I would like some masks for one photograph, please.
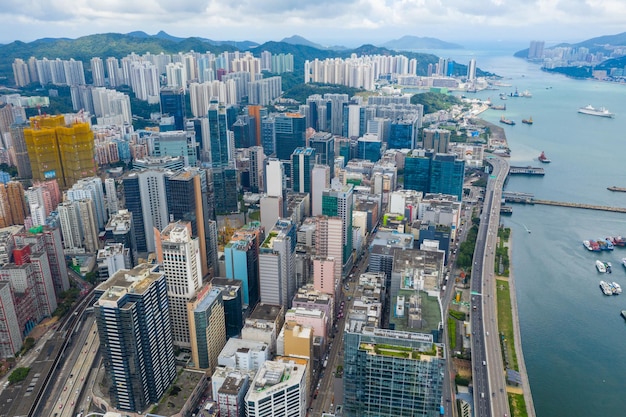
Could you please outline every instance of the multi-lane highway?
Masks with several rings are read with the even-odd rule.
[[[504,369],[498,332],[497,317],[496,288],[493,276],[497,238],[502,190],[508,171],[508,163],[502,158],[492,157],[487,160],[493,169],[487,183],[474,255],[474,262],[471,279],[471,310],[470,317],[472,332],[472,358],[475,416],[481,417],[506,416],[510,414],[507,395]]]

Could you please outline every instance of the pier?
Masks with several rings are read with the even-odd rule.
[[[522,167],[510,166],[509,171],[509,175],[517,175],[540,176],[544,176],[545,172],[544,168],[538,167],[526,166],[528,167]]]
[[[611,212],[626,213],[626,207],[616,207],[596,205],[568,202],[564,202],[548,200],[535,199],[533,195],[534,194],[519,192],[506,191],[502,193],[502,199],[506,202],[510,203],[529,204],[536,204],[566,207],[585,209],[603,211]]]
[[[546,200],[541,200],[533,199],[533,204],[538,204],[556,206],[577,208],[595,210],[613,212],[626,213],[626,207],[616,207],[595,205],[567,202],[562,202]]]
[[[517,192],[505,191],[501,194],[505,202],[516,203],[529,204],[533,204],[533,194],[527,193]]]

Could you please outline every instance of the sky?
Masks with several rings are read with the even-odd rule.
[[[162,30],[176,37],[198,36],[215,40],[249,40],[261,43],[272,40],[277,41],[293,35],[300,35],[311,41],[324,45],[358,46],[367,43],[378,44],[407,35],[432,37],[464,45],[491,41],[525,43],[534,40],[545,40],[547,45],[563,42],[578,42],[597,36],[620,33],[626,30],[626,1],[622,0],[317,0],[311,1],[277,0],[1,0],[0,13],[0,43],[7,43],[17,40],[28,42],[45,37],[57,38],[61,37],[72,38],[98,33],[126,33],[139,30],[153,35]]]

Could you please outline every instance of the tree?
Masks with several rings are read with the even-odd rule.
[[[17,368],[9,375],[8,380],[11,384],[14,384],[23,381],[27,376],[30,370],[30,368],[26,367],[19,367],[21,368]]]

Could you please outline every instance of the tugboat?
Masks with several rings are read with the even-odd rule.
[[[527,118],[529,119],[522,119],[522,123],[526,124],[531,125],[533,124],[533,120],[532,117]]]
[[[550,163],[551,161],[552,160],[548,159],[544,152],[543,150],[538,158],[539,162],[544,163]]]

